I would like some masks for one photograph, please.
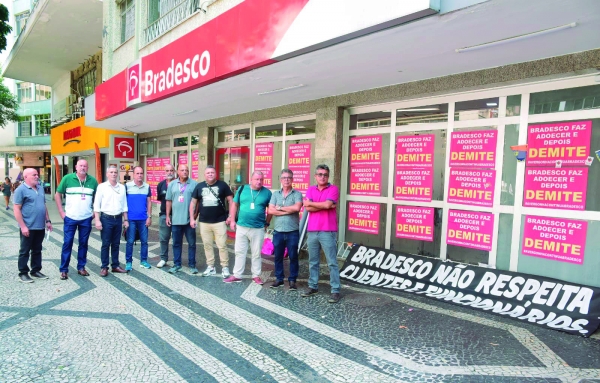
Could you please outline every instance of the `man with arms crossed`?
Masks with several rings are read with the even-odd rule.
[[[318,287],[320,256],[320,251],[322,247],[327,260],[330,275],[331,294],[328,303],[339,303],[340,295],[340,284],[339,267],[337,261],[337,225],[336,208],[339,198],[339,188],[329,183],[329,169],[327,165],[317,165],[315,176],[317,185],[309,186],[304,203],[305,210],[310,212],[307,229],[308,235],[309,267],[309,289],[303,293],[301,297],[308,297],[318,293]]]
[[[144,171],[142,167],[136,166],[133,170],[133,175],[134,181],[126,183],[127,202],[129,225],[127,232],[126,259],[126,271],[132,270],[133,246],[135,241],[136,231],[139,233],[139,238],[141,243],[140,258],[140,266],[147,269],[152,268],[147,261],[148,255],[148,228],[152,222],[151,190],[149,185],[144,182]]]
[[[29,283],[33,282],[29,275],[38,279],[47,279],[48,277],[41,273],[42,265],[42,244],[45,233],[45,229],[52,230],[52,226],[49,218],[45,200],[45,195],[43,187],[39,185],[37,169],[29,168],[23,171],[24,182],[16,189],[13,200],[15,217],[20,229],[20,246],[18,262],[19,274],[20,282]],[[31,271],[27,265],[30,258]]]
[[[275,222],[274,226],[273,239],[275,262],[275,272],[276,282],[271,285],[271,288],[277,288],[283,285],[285,277],[284,273],[283,260],[285,249],[287,249],[290,263],[289,266],[289,290],[296,290],[296,280],[298,276],[299,265],[298,256],[299,228],[299,212],[303,206],[302,198],[302,194],[292,188],[293,176],[293,171],[284,168],[281,172],[280,178],[282,189],[272,193],[272,196],[269,204],[268,213],[274,217]]]
[[[195,229],[197,216],[200,215],[200,232],[204,246],[208,266],[203,276],[216,275],[214,253],[213,240],[217,244],[222,268],[222,277],[227,279],[230,275],[228,264],[229,260],[229,256],[226,242],[227,238],[227,226],[228,212],[225,207],[226,198],[230,207],[232,204],[233,194],[227,183],[217,179],[216,170],[214,166],[208,165],[205,171],[205,181],[198,184],[194,190],[189,210],[190,217],[195,217],[190,222],[191,227]]]
[[[118,169],[114,166],[110,166],[107,170],[107,181],[98,186],[94,203],[95,223],[95,227],[101,231],[101,268],[100,277],[108,277],[109,251],[110,247],[112,261],[111,264],[113,273],[127,273],[127,271],[120,267],[119,258],[119,249],[122,227],[128,228],[129,224],[127,215],[128,209],[125,186],[117,182],[118,174]]]
[[[269,214],[265,220],[265,213],[272,195],[271,191],[263,186],[264,174],[259,171],[253,171],[251,178],[251,183],[240,187],[230,207],[229,221],[231,230],[236,231],[235,246],[235,262],[232,276],[224,279],[224,283],[241,282],[241,278],[245,268],[247,251],[249,245],[251,250],[251,268],[253,280],[257,284],[262,285],[261,273],[262,267],[261,252],[263,244],[265,232],[270,223],[271,216]],[[239,219],[236,225],[235,217],[239,208]]]
[[[64,222],[63,230],[64,234],[61,257],[61,264],[59,269],[62,281],[68,279],[68,271],[74,239],[75,233],[78,229],[78,241],[77,266],[78,274],[84,276],[90,276],[85,267],[87,260],[88,241],[92,228],[93,211],[92,208],[93,201],[98,184],[97,180],[93,177],[87,174],[88,168],[88,164],[86,160],[80,159],[76,165],[76,172],[64,176],[61,181],[55,194],[55,200],[58,211]],[[65,210],[63,210],[62,203],[62,194],[66,194],[66,201]]]
[[[171,227],[166,224],[166,196],[169,183],[175,178],[175,170],[173,166],[169,164],[164,167],[166,178],[157,185],[157,198],[161,203],[159,217],[159,230],[160,252],[160,256],[161,260],[158,262],[157,267],[160,268],[164,267],[168,261],[168,246],[171,235]]]
[[[188,244],[188,264],[191,274],[197,274],[196,261],[196,230],[190,226],[190,219],[189,208],[192,198],[192,194],[197,184],[196,181],[189,179],[189,168],[185,165],[179,165],[178,170],[179,178],[171,182],[167,191],[166,199],[167,203],[166,212],[166,224],[171,227],[173,242],[174,266],[169,269],[169,273],[175,273],[181,270],[182,247],[184,233]]]

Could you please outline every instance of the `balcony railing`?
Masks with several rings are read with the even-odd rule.
[[[146,45],[158,38],[189,17],[200,10],[199,5],[201,0],[180,0],[168,11],[160,16],[161,17],[145,29],[143,33],[143,45]]]
[[[50,145],[50,135],[40,135],[40,136],[18,137],[16,137],[16,145],[19,146],[45,145]]]

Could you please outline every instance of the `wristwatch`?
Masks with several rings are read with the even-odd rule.
[[[51,223],[51,220],[47,220],[44,222],[48,223]]]

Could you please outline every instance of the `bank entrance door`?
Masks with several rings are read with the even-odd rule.
[[[240,185],[249,183],[250,174],[249,147],[245,146],[240,147],[220,148],[216,150],[216,169],[219,179],[227,183],[231,188],[234,193]]]

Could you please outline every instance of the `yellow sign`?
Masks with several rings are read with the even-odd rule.
[[[112,134],[127,135],[133,136],[133,133],[96,128],[85,126],[85,116],[62,125],[51,130],[51,156],[62,155],[68,155],[81,152],[92,151],[95,149],[94,143],[96,143],[100,149],[109,148],[110,144],[109,136]]]

